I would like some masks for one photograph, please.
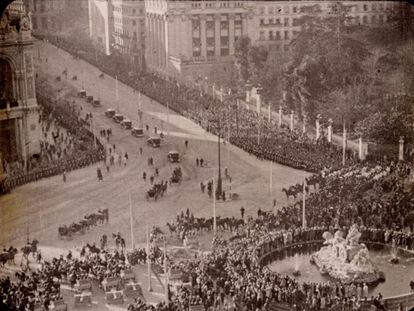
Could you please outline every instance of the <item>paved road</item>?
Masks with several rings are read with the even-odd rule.
[[[152,131],[155,125],[161,130],[161,120],[163,120],[164,132],[170,131],[170,136],[165,139],[160,149],[152,149],[147,146],[144,138],[136,138],[104,116],[104,111],[111,107],[116,108],[115,87],[115,79],[108,76],[98,80],[99,70],[80,60],[75,60],[65,52],[42,42],[40,50],[41,58],[37,65],[40,77],[49,80],[58,96],[72,100],[72,96],[83,86],[88,93],[101,98],[104,107],[94,108],[80,99],[76,99],[77,104],[83,107],[83,113],[93,112],[96,130],[102,127],[112,127],[114,133],[109,144],[116,144],[117,152],[128,153],[129,159],[127,167],[115,165],[108,174],[101,163],[67,174],[67,183],[62,182],[62,176],[56,176],[17,188],[10,194],[0,197],[0,223],[2,230],[0,237],[0,246],[15,245],[19,247],[25,243],[27,236],[40,240],[40,248],[46,247],[46,251],[54,249],[53,254],[76,248],[87,242],[97,242],[102,234],[110,235],[119,231],[126,239],[127,246],[131,247],[129,194],[131,195],[132,209],[133,238],[136,245],[144,243],[146,224],[161,226],[166,231],[165,223],[174,219],[178,213],[189,208],[196,217],[212,217],[212,200],[205,194],[201,193],[199,184],[210,179],[217,164],[217,145],[215,136],[207,133],[195,123],[171,112],[168,124],[165,107],[143,96],[144,123],[149,125]],[[233,180],[232,191],[240,195],[240,200],[221,203],[217,203],[217,216],[232,216],[240,217],[239,207],[244,206],[247,215],[255,215],[258,208],[269,211],[272,202],[269,187],[269,175],[270,162],[260,160],[233,146],[223,145],[222,164],[228,167]],[[167,152],[173,149],[178,150],[182,156],[183,182],[179,185],[172,185],[165,196],[156,202],[145,200],[145,191],[150,188],[149,180],[145,181],[141,177],[144,170],[149,175],[153,174],[156,166],[160,172],[158,179],[168,179],[175,166],[167,162]],[[108,208],[110,215],[109,224],[93,228],[85,234],[76,236],[71,240],[61,240],[57,234],[58,226],[78,221],[88,214],[100,208]],[[308,173],[273,163],[273,182],[272,193],[277,202],[277,209],[286,204],[286,198],[281,189],[304,179]],[[130,88],[119,82],[119,109],[133,121],[137,123],[138,95]],[[78,81],[66,80],[57,83],[54,78],[66,68],[68,68],[69,76],[78,75]],[[204,157],[208,164],[206,168],[196,167],[194,159]],[[104,182],[98,182],[96,176],[96,167],[101,167],[104,172]],[[147,160],[151,156],[155,159],[155,167],[147,167]],[[184,139],[189,139],[189,147],[185,148]],[[140,145],[143,149],[143,156],[138,152]],[[230,184],[225,181],[224,185],[227,190]]]

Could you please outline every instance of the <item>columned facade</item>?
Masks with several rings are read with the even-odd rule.
[[[163,75],[172,76],[188,82],[193,82],[207,78],[214,72],[218,70],[224,70],[225,66],[233,62],[235,43],[242,34],[247,34],[247,23],[242,20],[250,18],[250,14],[245,14],[252,10],[250,1],[179,1],[157,0],[145,0],[146,18],[146,64],[148,69]]]

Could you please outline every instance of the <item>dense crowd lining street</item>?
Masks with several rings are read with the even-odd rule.
[[[212,200],[200,187],[200,182],[210,182],[216,162],[216,139],[190,120],[171,112],[167,124],[166,108],[143,95],[144,124],[149,126],[146,135],[151,135],[161,124],[157,116],[163,115],[163,132],[180,133],[166,137],[160,149],[154,149],[114,123],[103,114],[106,108],[117,108],[115,80],[106,74],[104,79],[98,79],[100,71],[47,43],[41,43],[39,78],[58,87],[76,111],[82,107],[81,119],[92,112],[94,121],[93,130],[100,140],[107,157],[116,154],[114,163],[103,162],[18,187],[9,194],[0,197],[2,226],[5,230],[1,242],[9,253],[14,253],[13,246],[25,245],[26,239],[37,239],[43,258],[36,258],[42,268],[40,273],[14,275],[15,286],[7,277],[2,279],[1,288],[7,306],[43,304],[47,308],[51,301],[62,301],[60,280],[66,279],[73,288],[79,279],[88,278],[100,286],[106,277],[120,277],[122,270],[128,269],[126,250],[119,251],[117,236],[122,237],[129,250],[132,243],[129,233],[130,216],[133,222],[135,245],[141,247],[146,238],[145,225],[153,226],[152,236],[159,234],[158,227],[168,235],[166,221],[177,225],[173,237],[181,243],[212,232]],[[320,240],[323,231],[346,230],[355,223],[360,227],[366,239],[385,244],[393,243],[411,252],[414,248],[412,230],[413,193],[411,163],[386,161],[357,163],[350,158],[346,168],[340,168],[340,153],[329,145],[309,143],[297,133],[283,133],[279,143],[289,145],[294,155],[274,154],[272,137],[263,137],[258,149],[253,135],[249,135],[255,125],[251,115],[246,113],[243,122],[251,125],[229,140],[238,147],[223,144],[223,162],[227,164],[232,180],[223,183],[240,195],[240,199],[217,203],[218,226],[221,231],[230,233],[231,239],[216,237],[211,245],[204,245],[204,250],[213,250],[192,260],[168,264],[185,274],[190,287],[180,287],[173,293],[169,291],[169,302],[151,306],[140,299],[127,305],[128,310],[186,310],[194,306],[201,306],[206,310],[240,309],[245,310],[269,310],[275,305],[284,306],[297,310],[362,310],[367,304],[386,311],[387,306],[381,295],[370,297],[361,288],[331,283],[321,284],[300,284],[290,276],[283,276],[265,269],[258,260],[262,254],[261,247],[278,249],[282,245]],[[273,159],[291,166],[317,172],[315,185],[307,194],[307,206],[304,216],[300,199],[293,202],[282,193],[282,188],[301,183],[311,174],[273,163],[272,190],[269,194],[269,163],[263,159]],[[183,182],[177,185],[170,185],[165,195],[156,202],[145,198],[145,192],[155,183],[167,180],[175,167],[167,161],[167,152],[173,149],[178,150],[182,158]],[[94,210],[109,209],[109,220],[67,240],[58,235],[58,227],[75,222]],[[137,92],[120,82],[118,86],[120,111],[136,123]],[[85,90],[101,100],[102,108],[93,108],[83,100],[73,97],[84,83]],[[162,252],[154,246],[153,263],[164,265]],[[79,76],[77,80],[65,79],[54,81],[65,70]],[[213,107],[207,114],[203,111],[198,114],[198,120],[215,118]],[[303,160],[303,149],[319,157]],[[109,250],[102,237],[114,235]],[[211,132],[218,132],[216,119],[208,127]],[[196,164],[201,157],[208,163],[204,168]],[[69,254],[66,249],[77,249],[80,257]],[[98,129],[109,129],[113,134],[98,134]],[[197,113],[187,111],[186,115],[197,120]],[[133,205],[132,218],[128,200],[129,194]],[[98,308],[108,308],[103,301],[98,301]],[[301,199],[305,191],[296,190],[297,197]],[[301,229],[305,218],[308,228]],[[65,290],[64,300],[71,295]],[[204,232],[200,223],[208,226]],[[143,172],[148,173],[148,179],[143,177]],[[84,68],[80,73],[75,68]],[[49,247],[55,250],[48,254]]]

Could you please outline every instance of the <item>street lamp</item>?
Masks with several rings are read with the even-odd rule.
[[[221,130],[221,122],[220,115],[219,113],[218,120],[218,131],[217,135],[218,141],[217,139],[218,147],[218,178],[216,191],[215,196],[216,194],[219,198],[222,194],[222,187],[221,168],[221,151],[220,140]],[[204,107],[206,111],[208,111],[210,107],[210,105]]]

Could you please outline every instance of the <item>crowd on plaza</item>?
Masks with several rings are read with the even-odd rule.
[[[368,302],[379,310],[388,309],[382,296],[369,297],[366,286],[331,282],[299,282],[293,277],[270,271],[261,260],[266,251],[279,251],[292,245],[301,247],[308,242],[320,242],[325,231],[341,230],[345,233],[356,222],[362,234],[361,241],[388,244],[394,243],[399,247],[414,251],[414,220],[409,221],[414,207],[413,187],[409,187],[412,164],[403,162],[356,163],[350,158],[348,167],[337,168],[341,155],[340,150],[323,140],[314,141],[301,134],[283,127],[279,129],[277,124],[257,117],[254,112],[247,110],[239,114],[237,107],[231,107],[215,101],[186,86],[180,86],[177,82],[146,74],[133,83],[127,77],[121,78],[152,98],[164,104],[174,97],[174,102],[169,102],[170,108],[194,119],[213,133],[221,133],[223,137],[229,137],[231,142],[259,158],[270,159],[290,166],[320,173],[318,191],[307,195],[305,216],[307,227],[302,229],[302,202],[295,202],[274,213],[259,210],[255,218],[242,215],[244,234],[229,240],[216,238],[212,253],[205,253],[192,260],[178,262],[173,266],[188,276],[190,286],[182,286],[169,295],[169,302],[152,306],[138,299],[127,307],[129,311],[154,310],[164,311],[187,310],[195,304],[207,310],[269,310],[272,304],[283,304],[296,311],[358,311]],[[20,311],[22,305],[38,302],[48,305],[51,300],[60,299],[58,283],[53,281],[53,276],[67,279],[73,287],[78,279],[92,276],[101,283],[107,276],[118,276],[122,270],[131,267],[123,253],[113,252],[92,246],[100,252],[86,254],[80,259],[73,258],[70,253],[65,257],[56,258],[49,262],[44,262],[41,270],[19,280],[16,284],[7,279],[0,279],[0,302]],[[188,211],[176,217],[179,229],[190,228],[199,221]],[[52,289],[44,295],[39,291],[41,280]],[[138,250],[137,261],[144,262],[144,250]],[[109,63],[102,70],[110,74],[115,70]],[[411,231],[404,230],[411,224]],[[208,221],[208,231],[212,227]]]

